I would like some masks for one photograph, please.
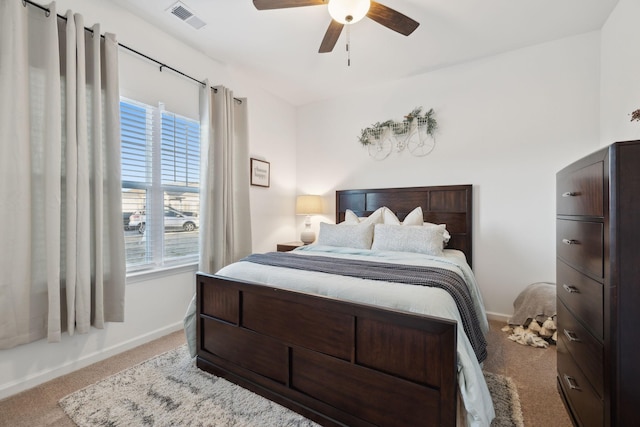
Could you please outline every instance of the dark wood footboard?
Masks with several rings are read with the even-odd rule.
[[[456,369],[456,323],[449,320],[397,311],[255,284],[199,273],[197,277],[197,366],[240,385],[293,410],[323,425],[344,426],[455,426],[457,388]]]

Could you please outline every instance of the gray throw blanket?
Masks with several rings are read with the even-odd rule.
[[[511,325],[518,325],[527,326],[533,318],[540,323],[544,322],[548,317],[552,317],[556,315],[556,287],[555,283],[543,282],[539,282],[527,286],[517,297],[514,301],[514,313],[508,322]]]
[[[442,268],[418,266],[337,258],[320,256],[308,256],[282,252],[272,252],[263,254],[253,254],[241,260],[254,263],[287,268],[313,271],[358,278],[414,285],[436,287],[446,290],[452,297],[456,304],[462,320],[464,330],[480,363],[487,358],[487,343],[480,327],[470,293],[464,281],[458,274]]]

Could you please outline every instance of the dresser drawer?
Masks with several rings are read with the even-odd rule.
[[[558,257],[577,269],[598,278],[603,278],[603,224],[598,222],[563,220],[558,219],[556,222],[557,229],[556,236],[556,247]]]
[[[579,318],[582,322],[592,333],[599,340],[603,340],[603,312],[604,308],[603,301],[603,285],[572,268],[562,261],[557,259],[557,275],[556,279],[557,287],[557,296],[575,316]]]
[[[558,379],[569,405],[580,426],[587,427],[595,426],[602,427],[604,423],[603,401],[598,397],[570,354],[564,344],[564,340],[559,339],[557,344],[557,359]]]
[[[557,306],[558,341],[562,340],[564,345],[583,372],[599,396],[603,396],[603,345],[597,340],[582,326],[578,320],[574,318],[561,301]]]
[[[603,216],[604,209],[603,188],[603,162],[597,162],[577,170],[567,173],[557,175],[557,201],[556,206],[558,215],[570,215]]]

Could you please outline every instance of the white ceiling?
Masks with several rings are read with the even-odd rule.
[[[344,93],[354,88],[367,87],[490,55],[600,29],[619,0],[378,0],[383,4],[407,15],[421,24],[408,38],[394,32],[367,18],[351,26],[351,66],[347,67],[346,34],[344,29],[332,53],[318,54],[318,48],[330,21],[326,5],[257,11],[251,0],[182,0],[185,5],[207,24],[199,31],[166,11],[177,0],[110,0],[213,58],[256,77],[265,88],[297,106]],[[179,64],[167,64],[178,68]]]

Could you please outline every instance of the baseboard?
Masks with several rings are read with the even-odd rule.
[[[3,385],[0,389],[0,400],[4,399],[13,395],[32,388],[51,380],[83,368],[144,344],[174,332],[181,330],[184,322],[180,321],[175,323],[140,336],[128,340],[69,362],[57,367],[33,374],[26,378],[16,382]]]
[[[493,320],[502,322],[506,324],[511,316],[512,315],[501,314],[503,313],[486,312],[487,317],[489,320]]]

